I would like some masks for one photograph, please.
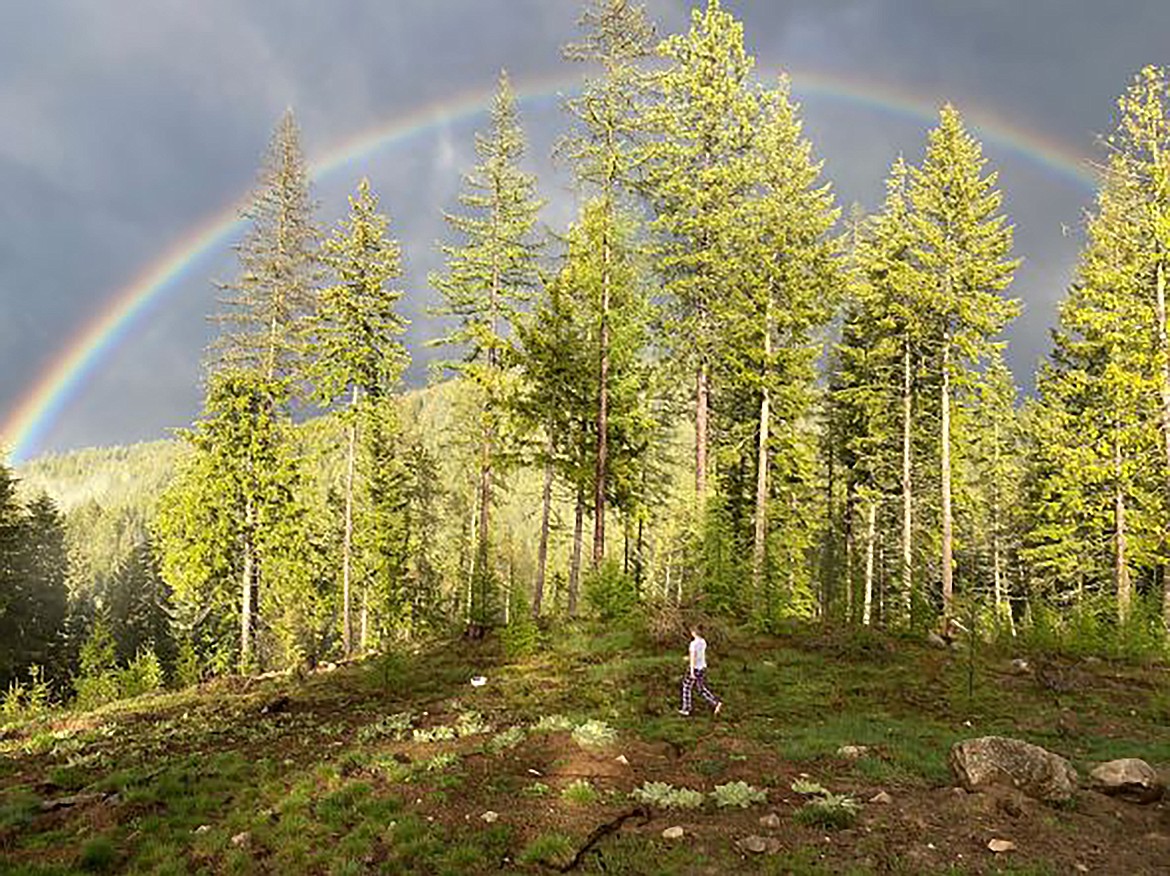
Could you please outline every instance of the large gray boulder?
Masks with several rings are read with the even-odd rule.
[[[1065,802],[1071,799],[1077,788],[1077,772],[1066,759],[1035,745],[1006,737],[988,736],[955,743],[950,752],[949,761],[951,769],[959,784],[968,791],[978,791],[993,786],[1004,786],[1014,788],[1032,798],[1051,803]]]
[[[1100,764],[1090,772],[1090,784],[1093,789],[1109,795],[1141,803],[1154,802],[1162,797],[1164,788],[1156,771],[1145,761],[1135,758],[1124,758]]]

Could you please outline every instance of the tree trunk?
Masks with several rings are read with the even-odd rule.
[[[867,504],[866,537],[865,582],[862,616],[862,623],[866,626],[871,626],[874,589],[874,562],[875,556],[876,534],[877,500],[870,499]]]
[[[1161,421],[1164,451],[1166,456],[1167,476],[1170,479],[1170,347],[1167,337],[1166,281],[1164,263],[1159,259],[1156,270],[1156,311],[1160,377]],[[1170,575],[1163,580],[1163,618],[1165,626],[1170,630]],[[1170,540],[1170,534],[1164,533],[1163,540]],[[1168,496],[1170,496],[1170,484],[1168,484]]]
[[[551,436],[547,448],[542,496],[542,517],[535,585],[533,597],[532,614],[534,618],[539,618],[541,613],[546,573],[549,536],[549,526],[551,506],[551,497],[554,472],[552,458],[553,448]]]
[[[770,422],[770,397],[766,381],[762,391],[759,414],[757,458],[757,474],[752,572],[753,596],[758,600],[760,596],[766,549],[768,482],[768,445]],[[771,317],[769,301],[765,308],[764,327],[764,339],[765,373],[771,356]]]
[[[695,482],[700,514],[704,511],[703,503],[706,487],[708,410],[709,378],[706,363],[702,362],[699,366],[696,380],[695,449]]]
[[[855,489],[851,476],[847,476],[844,529],[845,529],[845,617],[846,623],[851,623],[853,618],[853,572],[854,550],[854,517],[856,496]]]
[[[952,612],[953,602],[953,532],[951,484],[950,413],[950,337],[948,332],[944,334],[942,353],[941,414],[941,513],[942,517],[941,574],[944,630],[946,629]]]
[[[343,546],[343,626],[342,633],[344,654],[348,657],[352,655],[351,578],[353,525],[353,498],[357,428],[356,419],[351,419],[348,431],[347,471],[346,476]],[[358,399],[358,389],[355,385],[350,410],[351,417],[356,417],[356,407]]]
[[[1114,549],[1114,581],[1119,621],[1124,625],[1129,617],[1132,600],[1132,589],[1127,560],[1127,539],[1125,513],[1125,502],[1122,478],[1122,458],[1120,444],[1115,435],[1113,450],[1114,484],[1114,522],[1115,526]]]
[[[609,324],[608,313],[610,297],[610,247],[608,234],[603,238],[602,291],[601,312],[599,332],[599,369],[596,464],[595,468],[594,523],[594,535],[592,561],[594,569],[601,565],[605,552],[605,531],[608,439],[608,385],[609,363]]]
[[[577,612],[581,557],[583,522],[585,501],[583,488],[579,486],[576,499],[573,546],[568,592],[568,613],[570,618],[575,617]]]
[[[255,513],[253,499],[247,498],[245,505],[245,527],[243,537],[242,577],[241,586],[241,626],[240,671],[245,675],[252,667],[254,597],[255,583],[255,570],[254,521]]]
[[[473,613],[473,623],[487,623],[487,594],[489,575],[489,533],[492,484],[492,471],[489,445],[485,450],[480,477],[480,499],[477,553],[477,562],[479,569],[478,582],[480,582],[474,594]]]
[[[912,359],[909,338],[905,342],[903,354],[902,425],[902,498],[901,597],[904,621],[908,627],[911,622],[913,606],[912,551],[912,522],[913,506],[911,445],[912,423]]]

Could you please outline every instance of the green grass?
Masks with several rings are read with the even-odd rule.
[[[702,712],[685,721],[675,714],[684,645],[664,653],[624,626],[578,623],[552,635],[542,652],[510,663],[497,643],[445,643],[434,649],[360,664],[307,680],[215,681],[209,688],[114,704],[78,721],[63,713],[9,727],[0,742],[0,847],[14,873],[136,872],[141,873],[359,872],[476,874],[505,871],[538,872],[565,862],[595,826],[638,803],[629,792],[655,780],[695,791],[702,808],[667,810],[689,830],[685,843],[664,842],[660,825],[608,835],[581,863],[578,872],[693,873],[742,870],[742,854],[733,843],[760,811],[720,808],[708,797],[714,787],[742,781],[766,791],[776,807],[800,771],[840,794],[868,795],[874,787],[889,788],[897,801],[951,784],[946,757],[954,740],[995,731],[1018,736],[1067,755],[1081,771],[1113,757],[1139,756],[1164,769],[1170,762],[1170,690],[1155,670],[1115,662],[1077,673],[1077,684],[1056,696],[1032,680],[997,671],[1012,656],[991,648],[980,651],[973,694],[968,697],[965,655],[940,652],[871,631],[850,637],[797,626],[776,640],[732,631],[712,653],[712,684],[729,703],[719,719]],[[799,844],[845,822],[806,806],[784,815],[782,853],[750,858],[754,873],[860,872],[847,852]],[[41,799],[79,793],[116,792],[118,800],[42,817]],[[1038,823],[1070,845],[1078,840],[1067,819],[1080,814],[1075,807]],[[884,855],[879,823],[854,841],[858,855]],[[295,704],[283,714],[260,716],[260,707],[282,693]],[[851,762],[835,754],[841,745],[866,745],[871,754]],[[1064,872],[1020,857],[1014,873]],[[1056,730],[1062,709],[1077,716],[1074,733]],[[485,673],[493,683],[473,691],[466,679]],[[501,813],[495,825],[478,818],[488,808]],[[248,834],[246,847],[233,847],[232,836]],[[629,764],[612,767],[616,755],[629,754]],[[609,762],[607,771],[580,772]]]

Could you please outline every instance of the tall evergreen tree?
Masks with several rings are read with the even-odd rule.
[[[717,314],[723,279],[729,270],[727,239],[738,210],[751,186],[751,151],[759,118],[759,103],[750,79],[754,63],[743,47],[743,25],[721,7],[719,0],[709,0],[704,10],[693,10],[690,32],[665,39],[657,49],[665,63],[650,81],[652,99],[643,116],[649,139],[638,157],[644,171],[643,187],[655,211],[654,227],[660,238],[660,267],[673,310],[673,350],[694,374],[695,490],[701,501],[707,489],[711,372],[717,352],[720,329]]]
[[[653,54],[654,27],[646,18],[644,7],[626,0],[589,0],[578,24],[587,32],[581,42],[565,46],[565,56],[571,60],[600,65],[602,78],[588,78],[581,95],[567,101],[567,108],[578,124],[577,132],[562,141],[562,150],[573,160],[578,181],[599,196],[603,215],[614,216],[619,210],[619,197],[631,183],[636,152],[643,130],[639,102],[644,77],[638,65]],[[598,355],[596,444],[594,483],[594,535],[592,557],[594,567],[600,565],[605,553],[605,524],[609,470],[610,318],[613,272],[612,263],[625,257],[614,253],[614,242],[603,227],[600,248],[600,300],[598,310]]]
[[[976,362],[986,355],[989,343],[1018,311],[1018,303],[1002,294],[1010,284],[1017,262],[1009,258],[1013,233],[1000,209],[1002,201],[995,172],[984,175],[985,163],[980,145],[964,128],[959,113],[949,105],[941,109],[939,126],[929,133],[923,166],[912,170],[909,197],[912,208],[909,216],[914,235],[912,254],[917,280],[929,294],[926,328],[938,361],[940,413],[941,585],[944,620],[951,616],[953,596],[953,537],[951,431],[953,385],[965,362]]]
[[[541,201],[535,195],[535,179],[520,169],[526,145],[518,120],[514,96],[506,73],[502,73],[492,109],[489,133],[476,137],[476,150],[480,163],[463,179],[467,190],[459,196],[466,213],[447,215],[447,222],[461,243],[443,245],[447,268],[430,279],[446,302],[438,313],[456,318],[453,330],[439,342],[462,348],[463,358],[456,369],[477,388],[482,399],[478,427],[480,450],[475,574],[472,586],[470,614],[473,624],[486,625],[494,621],[494,588],[491,564],[491,512],[495,479],[504,438],[503,429],[513,382],[508,353],[514,343],[510,329],[521,306],[530,300],[539,280],[537,269],[540,247],[535,231]]]
[[[351,584],[353,561],[355,476],[359,439],[366,440],[364,432],[359,436],[361,419],[377,415],[379,401],[389,398],[409,360],[400,338],[406,323],[394,308],[402,293],[389,285],[402,275],[401,252],[397,242],[387,237],[388,220],[377,212],[377,200],[365,178],[350,201],[350,215],[324,244],[323,262],[333,283],[321,292],[313,325],[312,363],[308,369],[317,399],[328,406],[344,397],[347,403],[344,413],[347,429],[347,443],[342,570],[342,637],[345,654],[352,654]],[[387,441],[384,427],[369,434]]]

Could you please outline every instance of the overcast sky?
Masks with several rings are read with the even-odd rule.
[[[559,58],[559,47],[574,36],[578,0],[81,0],[0,1],[0,424],[79,331],[110,305],[154,260],[248,191],[274,124],[287,105],[296,111],[310,162],[358,133],[472,91],[489,91],[504,66],[519,87],[574,73]],[[842,203],[879,204],[885,171],[898,152],[918,162],[928,119],[811,87],[827,78],[858,83],[861,92],[914,95],[924,114],[948,99],[977,117],[1026,131],[1086,160],[1100,156],[1097,137],[1110,128],[1115,98],[1144,63],[1167,64],[1170,5],[1163,0],[725,0],[745,24],[747,44],[765,73],[789,69],[814,144]],[[212,280],[230,278],[234,265],[228,248],[205,254],[91,374],[53,423],[37,451],[162,438],[198,414],[201,364],[215,298]],[[316,185],[321,224],[331,227],[344,211],[346,192],[368,174],[405,248],[407,301],[416,353],[428,335],[426,273],[437,266],[434,243],[443,233],[441,210],[452,207],[482,116],[446,123],[338,169]],[[1011,330],[1008,358],[1019,384],[1030,389],[1037,361],[1047,350],[1047,331],[1075,260],[1091,190],[1039,162],[988,139],[985,151],[999,171],[1022,265],[1013,291],[1026,310]],[[572,211],[565,180],[546,157],[564,122],[551,99],[522,107],[550,226],[561,226]],[[647,6],[664,34],[686,28],[688,3],[649,0]],[[421,365],[409,375],[415,385],[426,378]]]

